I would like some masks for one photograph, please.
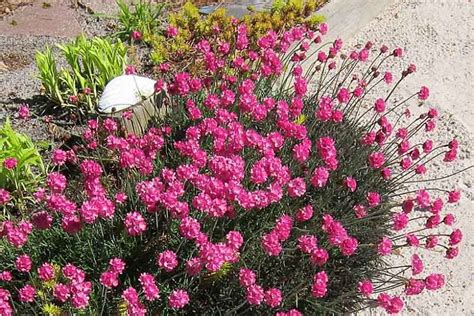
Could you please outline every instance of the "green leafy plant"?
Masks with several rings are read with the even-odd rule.
[[[134,9],[122,0],[118,0],[117,4],[119,8],[118,18],[119,22],[119,31],[114,35],[125,41],[133,39],[132,32],[140,32],[135,36],[138,36],[146,41],[153,37],[158,30],[160,24],[160,18],[163,16],[165,5],[164,3],[158,4],[154,4],[149,1],[140,1],[133,5]]]
[[[107,39],[100,38],[96,37],[88,40],[83,34],[70,43],[57,45],[62,57],[66,60],[68,67],[58,69],[58,62],[55,57],[51,48],[46,48],[44,52],[38,52],[36,55],[36,62],[39,72],[39,77],[42,82],[47,97],[60,107],[67,108],[78,114],[82,115],[95,112],[99,96],[108,81],[122,74],[126,65],[127,59],[127,47],[119,40],[114,43]]]
[[[7,190],[13,195],[14,200],[18,209],[21,209],[24,203],[23,199],[35,191],[45,171],[44,164],[39,149],[28,136],[14,131],[8,118],[4,123],[0,130],[0,188]],[[10,170],[4,166],[4,162],[8,159],[16,161],[16,166]]]

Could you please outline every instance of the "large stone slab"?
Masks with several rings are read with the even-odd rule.
[[[35,1],[30,5],[21,7],[15,10],[14,13],[5,17],[0,22],[0,34],[5,35],[43,35],[61,37],[74,37],[81,33],[82,29],[76,17],[74,9],[69,1],[52,0],[48,1]]]

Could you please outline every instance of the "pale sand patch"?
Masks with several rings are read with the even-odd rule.
[[[392,5],[349,40],[349,46],[372,40],[378,48],[382,42],[392,49],[397,46],[403,47],[406,56],[401,60],[393,62],[390,69],[395,73],[400,73],[410,62],[417,65],[417,73],[406,80],[399,90],[399,95],[405,96],[417,91],[422,84],[430,87],[431,93],[428,105],[440,109],[441,117],[434,140],[446,142],[454,136],[461,142],[460,160],[449,166],[441,163],[434,164],[428,169],[430,177],[438,177],[474,164],[472,152],[474,143],[473,137],[474,123],[473,85],[474,57],[474,3],[469,0],[396,0]],[[425,259],[426,271],[442,273],[446,274],[447,286],[436,292],[426,292],[406,300],[406,307],[403,314],[410,315],[474,315],[474,245],[473,174],[472,169],[460,176],[437,182],[436,186],[446,188],[456,187],[462,190],[463,198],[459,204],[445,209],[455,214],[457,218],[455,226],[461,229],[464,234],[459,256],[453,260],[442,259],[440,255],[421,250]],[[394,258],[406,264],[411,255],[407,254],[404,258]],[[371,313],[381,314],[379,310]]]

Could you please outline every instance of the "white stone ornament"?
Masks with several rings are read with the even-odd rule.
[[[106,86],[99,101],[98,112],[107,114],[124,110],[129,108],[139,103],[143,100],[150,97],[154,94],[154,86],[156,81],[149,78],[133,75],[122,75],[111,80]]]

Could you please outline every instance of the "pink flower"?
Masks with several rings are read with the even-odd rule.
[[[296,95],[301,97],[305,95],[307,91],[307,85],[306,80],[302,77],[297,77],[294,84],[295,93]]]
[[[456,257],[459,253],[459,249],[456,247],[451,247],[446,250],[446,255],[444,256],[448,259],[452,259]]]
[[[148,301],[153,301],[159,298],[159,293],[160,293],[158,288],[156,285],[153,275],[146,273],[142,273],[139,278],[139,280],[142,286],[145,297]]]
[[[54,272],[54,268],[52,265],[48,263],[44,263],[41,267],[38,268],[38,277],[43,281],[48,281],[53,279],[55,274]]]
[[[147,225],[145,220],[141,214],[137,212],[131,212],[126,214],[125,221],[124,221],[127,232],[130,236],[135,236],[139,235],[144,232],[147,228]]]
[[[70,296],[70,290],[69,286],[66,285],[61,283],[57,283],[54,287],[53,294],[54,298],[63,303],[67,301],[67,300]]]
[[[325,167],[318,167],[314,170],[312,178],[311,179],[311,183],[314,187],[319,188],[325,187],[329,177],[329,172],[327,168]]]
[[[407,234],[406,237],[407,244],[410,246],[418,247],[420,244],[420,242],[417,236],[413,234]]]
[[[189,296],[188,294],[185,290],[180,289],[172,291],[168,299],[168,304],[171,308],[176,309],[180,309],[187,305],[189,302]]]
[[[118,274],[122,274],[122,273],[125,268],[125,263],[122,259],[118,258],[112,258],[109,262],[109,266],[111,271],[114,272]]]
[[[106,271],[102,273],[99,280],[102,285],[108,288],[113,288],[118,286],[119,282],[117,273],[112,271]]]
[[[354,192],[355,191],[357,187],[357,183],[355,179],[352,177],[346,177],[344,180],[344,185],[352,192]]]
[[[298,239],[298,245],[297,247],[303,252],[309,254],[316,250],[317,248],[317,239],[315,236],[311,235],[301,235]]]
[[[36,295],[36,291],[34,287],[30,285],[26,285],[20,289],[19,292],[19,298],[21,302],[26,302],[30,303],[33,302]]]
[[[64,164],[67,160],[67,153],[64,151],[60,149],[57,149],[53,151],[52,158],[53,163],[60,166]]]
[[[328,25],[326,23],[323,23],[319,24],[319,32],[323,35],[325,35],[328,31]]]
[[[281,253],[282,249],[282,248],[278,234],[272,232],[268,234],[266,234],[262,237],[261,242],[262,247],[267,255],[272,256],[277,256]]]
[[[1,272],[0,273],[0,281],[3,281],[8,282],[12,280],[13,278],[12,273],[9,271],[3,271]]]
[[[425,278],[425,283],[426,289],[431,290],[435,290],[439,289],[444,286],[445,282],[444,275],[440,274],[430,274],[429,276]]]
[[[19,107],[18,113],[18,117],[21,119],[28,119],[30,116],[30,110],[28,105],[24,104]]]
[[[425,288],[425,284],[423,280],[411,279],[410,279],[406,285],[405,288],[405,293],[408,295],[417,295],[421,293],[424,289]]]
[[[29,256],[25,254],[17,257],[15,263],[16,269],[21,272],[28,272],[30,271],[32,266],[32,262]]]
[[[420,257],[416,254],[415,253],[412,257],[411,262],[411,267],[413,275],[416,275],[422,272],[424,268],[424,266],[423,262]]]
[[[399,231],[397,230],[401,230],[404,228],[408,225],[408,216],[403,212],[399,213],[395,213],[393,216],[393,229]]]
[[[388,84],[392,83],[393,79],[392,73],[387,71],[386,73],[385,71],[384,77],[384,81]]]
[[[0,205],[3,205],[9,202],[11,198],[10,195],[10,193],[6,190],[2,188],[0,188]]]
[[[280,290],[276,288],[272,288],[266,291],[265,292],[264,297],[264,301],[269,307],[274,308],[275,308],[281,304],[282,298],[282,294]]]
[[[7,157],[3,162],[3,166],[8,170],[12,170],[16,167],[18,162],[16,158],[11,157]]]
[[[418,94],[418,98],[421,100],[427,100],[429,96],[429,90],[426,86],[422,86],[419,91]]]
[[[178,34],[178,28],[172,26],[168,26],[167,30],[166,31],[166,35],[171,38],[176,37]]]
[[[135,30],[131,32],[131,36],[132,40],[137,41],[138,41],[142,39],[142,35],[140,31]]]
[[[448,195],[448,202],[451,203],[456,203],[460,200],[461,194],[461,192],[459,191],[450,191]]]
[[[246,288],[246,296],[247,302],[251,305],[260,305],[262,301],[263,301],[265,297],[265,293],[262,287],[258,285],[254,284],[253,284]]]
[[[300,197],[305,194],[306,190],[306,184],[303,178],[297,178],[290,180],[288,183],[288,195],[291,197]]]
[[[383,256],[391,254],[392,250],[392,240],[387,237],[383,237],[381,242],[378,245],[378,253]]]
[[[252,270],[245,268],[241,268],[239,272],[239,282],[241,286],[246,288],[256,283],[256,275]]]
[[[358,289],[361,294],[367,297],[369,297],[373,292],[373,285],[371,281],[369,280],[365,280],[358,283]]]
[[[380,203],[381,199],[380,195],[376,192],[368,192],[366,197],[368,204],[369,207],[374,208],[372,207],[377,207]]]
[[[160,253],[157,259],[157,262],[158,266],[164,268],[166,272],[170,272],[178,265],[177,254],[170,250],[167,250],[161,253]]]
[[[443,221],[446,225],[450,226],[454,224],[455,218],[453,214],[448,214],[444,217]]]
[[[312,252],[311,255],[311,262],[316,265],[321,266],[325,264],[329,258],[329,255],[327,251],[323,248],[318,248]]]
[[[185,217],[187,218],[182,219],[181,223],[179,227],[179,230],[182,236],[186,238],[191,240],[197,238],[200,232],[201,228],[201,226],[199,222],[195,219],[190,217]]]
[[[450,234],[449,239],[449,244],[450,246],[459,244],[462,241],[463,235],[460,229],[456,229]]]
[[[192,258],[187,261],[186,261],[185,265],[186,271],[189,275],[194,276],[199,275],[200,271],[201,273],[202,267],[201,260],[198,258]]]
[[[320,298],[326,296],[327,291],[327,287],[328,277],[325,271],[320,271],[322,272],[319,272],[314,276],[313,283],[311,290],[312,296],[318,298]]]
[[[344,240],[340,246],[341,252],[344,256],[350,256],[350,255],[354,254],[358,247],[358,241],[357,239],[353,237],[351,237],[344,239]]]
[[[385,162],[385,157],[383,153],[381,152],[374,152],[370,154],[369,155],[368,159],[370,167],[377,169],[381,167],[382,167]]]
[[[298,210],[295,215],[296,221],[301,222],[307,221],[308,220],[312,218],[313,214],[313,207],[310,205],[308,205]]]
[[[353,208],[354,211],[357,218],[363,218],[367,216],[367,210],[365,206],[361,204],[356,204]]]
[[[431,249],[437,246],[438,244],[438,237],[436,236],[428,236],[426,240],[425,246],[427,249]]]
[[[385,111],[386,105],[384,100],[380,98],[378,99],[377,99],[374,105],[374,109],[376,112],[381,113]]]

